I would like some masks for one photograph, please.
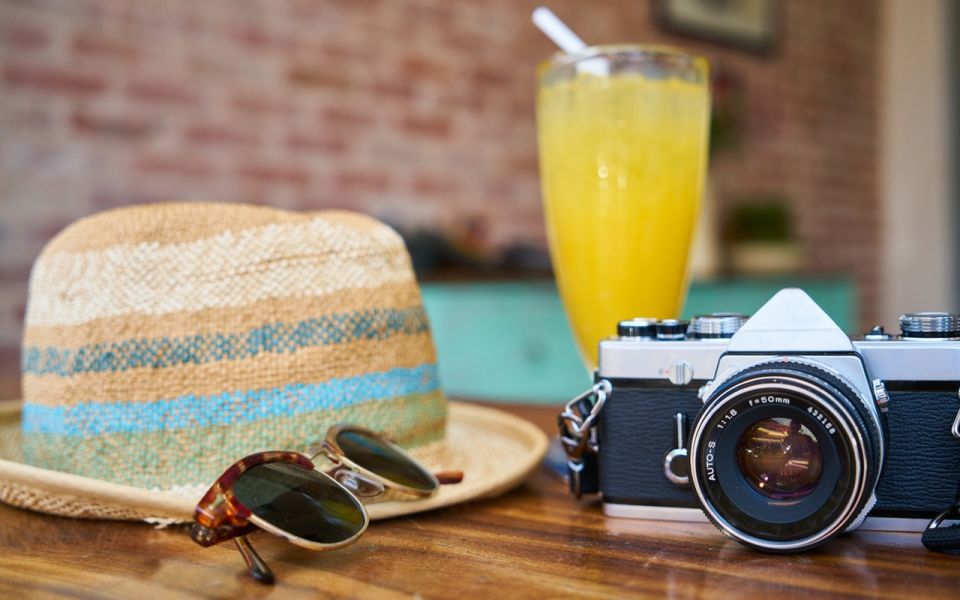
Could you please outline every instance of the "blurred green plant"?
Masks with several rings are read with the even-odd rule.
[[[770,193],[742,197],[730,210],[724,237],[729,242],[789,242],[793,239],[792,218],[786,197],[777,193]]]

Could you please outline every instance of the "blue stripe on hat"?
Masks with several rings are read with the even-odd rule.
[[[76,374],[124,371],[139,368],[157,368],[251,358],[263,353],[292,353],[304,348],[337,344],[363,340],[381,340],[403,334],[409,335],[429,331],[429,324],[422,306],[403,309],[375,309],[327,315],[294,323],[272,322],[242,333],[216,333],[171,337],[129,339],[116,342],[93,344],[74,349],[64,349],[53,347],[24,347],[22,361],[22,374],[68,377]]]
[[[290,416],[328,409],[337,409],[373,400],[380,400],[431,392],[439,389],[436,365],[431,363],[411,368],[399,368],[347,378],[340,378],[312,384],[293,384],[267,389],[233,391],[203,396],[189,394],[170,399],[147,402],[85,402],[67,407],[24,404],[22,416],[23,433],[39,433],[75,437],[86,437],[114,433],[180,430],[251,422],[281,416]]]

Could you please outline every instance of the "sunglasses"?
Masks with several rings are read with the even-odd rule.
[[[282,537],[299,546],[314,550],[332,550],[353,543],[366,529],[370,520],[360,498],[378,497],[388,489],[423,498],[435,494],[442,484],[459,483],[464,475],[456,471],[433,474],[403,450],[381,435],[357,426],[340,425],[330,428],[323,443],[304,452],[270,451],[248,455],[230,466],[207,491],[195,509],[191,538],[205,548],[233,538],[253,578],[264,583],[273,583],[275,579],[272,571],[254,549],[246,536],[258,528]],[[322,454],[333,466],[325,471],[319,470],[312,459]]]

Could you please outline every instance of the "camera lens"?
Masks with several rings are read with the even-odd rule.
[[[737,447],[738,465],[745,479],[758,493],[775,500],[791,500],[801,498],[811,493],[819,482],[822,474],[823,455],[815,435],[799,419],[783,418],[768,418],[757,421],[744,432]]]
[[[806,359],[789,357],[757,363],[718,381],[704,399],[704,405],[693,424],[689,448],[691,485],[705,514],[720,530],[745,545],[773,552],[801,551],[817,546],[850,527],[869,510],[882,463],[883,438],[877,411],[843,376],[826,366]]]

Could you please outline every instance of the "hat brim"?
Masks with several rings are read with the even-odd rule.
[[[538,428],[525,420],[498,410],[459,402],[450,402],[446,436],[440,454],[443,464],[436,464],[438,454],[435,450],[425,457],[416,456],[432,467],[461,470],[465,476],[460,484],[442,486],[436,495],[422,499],[392,499],[367,505],[370,518],[376,520],[430,510],[470,500],[498,495],[519,484],[542,460],[548,445],[547,436]],[[0,502],[40,512],[80,518],[131,520],[173,523],[191,521],[198,499],[123,485],[27,465],[16,460],[20,427],[20,402],[0,402]]]

